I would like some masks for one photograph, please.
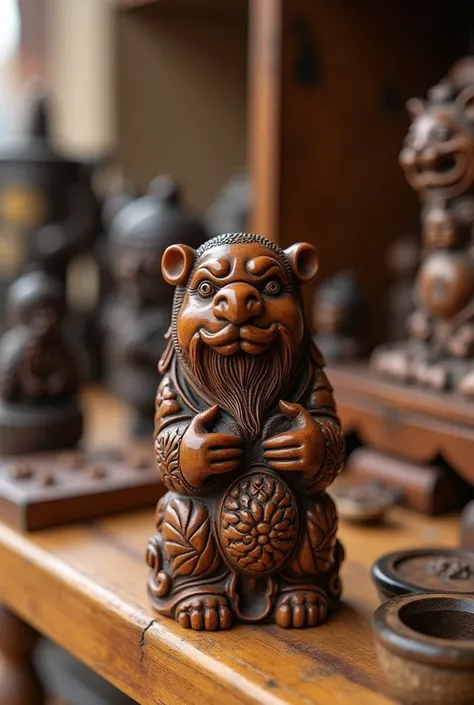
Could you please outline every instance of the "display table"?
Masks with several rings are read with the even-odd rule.
[[[457,538],[457,518],[427,519],[400,507],[391,513],[386,524],[378,527],[352,527],[342,523],[341,536],[348,556],[343,570],[344,600],[341,610],[323,627],[305,631],[282,630],[274,626],[239,626],[227,632],[194,633],[182,629],[172,621],[152,614],[146,595],[147,568],[143,555],[153,527],[153,511],[146,511],[23,535],[0,523],[0,600],[38,630],[58,643],[141,704],[222,705],[297,703],[303,705],[384,705],[395,702],[378,668],[370,626],[371,614],[378,602],[369,574],[370,565],[381,553],[410,546],[434,544],[456,545]],[[112,440],[112,423],[118,429],[124,422],[122,411],[111,400],[93,395],[89,401],[93,418],[101,419],[102,431],[96,427],[92,437]]]

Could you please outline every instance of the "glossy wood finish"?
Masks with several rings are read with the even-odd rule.
[[[150,569],[148,588],[153,607],[160,613],[174,618],[185,628],[210,631],[229,628],[233,622],[275,622],[282,628],[318,627],[338,606],[341,590],[338,573],[345,554],[337,536],[337,511],[326,491],[344,465],[345,443],[323,359],[310,337],[302,310],[300,288],[315,277],[319,259],[313,246],[303,241],[283,250],[266,238],[248,232],[218,235],[195,250],[184,244],[172,245],[164,252],[161,269],[165,281],[176,287],[167,346],[158,366],[163,378],[157,390],[154,443],[157,467],[168,492],[157,504],[154,533],[149,542],[147,559]]]

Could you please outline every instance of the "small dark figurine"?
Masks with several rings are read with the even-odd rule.
[[[407,322],[414,309],[413,283],[420,261],[420,244],[415,237],[406,236],[395,241],[388,250],[387,257],[387,265],[393,277],[393,282],[389,290],[388,307],[388,332],[387,339],[393,342],[406,340],[407,332]]]
[[[91,247],[100,232],[100,208],[91,186],[93,165],[76,162],[66,158],[53,147],[50,131],[50,107],[48,97],[39,93],[34,98],[30,125],[27,134],[0,144],[0,248],[1,270],[9,273],[11,278],[17,276],[27,264],[36,263],[64,284],[68,266],[73,256]]]
[[[314,340],[327,362],[341,362],[356,359],[361,353],[360,334],[361,316],[363,301],[356,275],[349,271],[340,273],[324,281],[316,290],[313,301],[313,321],[316,332]]]
[[[7,314],[11,328],[3,337],[0,343],[0,454],[17,454],[49,449],[69,447],[77,443],[82,433],[82,416],[77,401],[79,385],[79,365],[62,332],[62,321],[64,313],[64,298],[59,282],[40,271],[33,271],[20,277],[10,288],[7,299]]]
[[[164,337],[168,328],[173,292],[161,278],[160,264],[163,253],[170,244],[180,241],[196,247],[206,239],[206,233],[199,221],[182,207],[178,187],[170,177],[162,176],[153,181],[148,195],[135,199],[128,197],[111,220],[109,239],[109,255],[111,272],[116,288],[116,295],[105,308],[104,323],[106,330],[106,372],[110,388],[136,411],[133,432],[137,435],[152,434],[156,387],[159,381],[157,362],[165,347]]]
[[[185,628],[213,630],[229,628],[234,620],[246,622],[276,622],[279,626],[300,628],[319,625],[338,604],[341,591],[339,569],[344,550],[336,537],[337,519],[335,505],[325,491],[340,470],[344,459],[344,442],[329,381],[323,370],[324,362],[305,326],[299,286],[314,279],[318,266],[317,253],[310,244],[298,243],[283,251],[271,241],[257,235],[238,233],[218,236],[196,250],[180,244],[169,247],[162,258],[162,273],[167,282],[176,286],[170,337],[159,367],[164,375],[156,396],[155,449],[158,468],[169,492],[157,503],[156,533],[149,543],[147,558],[151,570],[147,589],[155,609],[174,618]]]
[[[424,248],[414,287],[415,309],[408,321],[408,340],[394,348],[380,348],[374,353],[373,366],[380,372],[401,381],[414,383],[441,391],[456,390],[469,396],[474,396],[474,254],[472,241],[474,221],[474,84],[458,92],[447,81],[431,89],[427,103],[417,99],[409,100],[408,107],[413,121],[400,156],[400,161],[408,181],[423,202],[422,221],[422,240]]]

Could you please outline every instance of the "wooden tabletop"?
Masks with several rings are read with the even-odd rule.
[[[144,560],[145,545],[153,529],[153,512],[148,511],[24,535],[0,524],[0,600],[19,613],[27,621],[79,658],[141,704],[241,705],[245,703],[316,705],[386,705],[395,701],[379,670],[372,641],[370,616],[378,601],[368,573],[371,564],[381,553],[404,547],[433,544],[456,545],[458,521],[452,517],[434,520],[416,516],[403,509],[395,509],[382,527],[342,526],[340,533],[348,556],[343,570],[344,600],[341,609],[325,626],[307,631],[283,630],[273,626],[239,626],[227,632],[193,633],[150,611],[146,594],[147,567]],[[93,435],[110,441],[125,421],[122,409],[106,398],[94,395],[86,400],[97,425],[106,429]]]

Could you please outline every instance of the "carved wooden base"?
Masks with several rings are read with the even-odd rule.
[[[182,497],[169,491],[158,503],[156,517],[157,534],[149,541],[147,560],[151,570],[147,586],[155,610],[174,618],[185,628],[213,630],[229,628],[234,621],[249,622],[276,622],[279,626],[300,628],[319,625],[326,619],[327,613],[337,607],[341,591],[339,568],[343,558],[343,547],[336,538],[337,516],[333,501],[327,494],[321,493],[306,499],[301,507],[285,484],[269,474],[259,473],[242,478],[232,485],[217,508],[212,499]]]
[[[465,483],[448,468],[440,465],[424,465],[410,462],[366,448],[359,448],[351,454],[346,463],[346,472],[354,477],[366,480],[375,480],[384,487],[398,490],[399,495],[398,502],[414,510],[425,514],[434,515],[457,510],[462,507],[469,492]]]
[[[35,406],[30,405],[26,406],[0,403],[0,455],[13,455],[73,447],[79,442],[83,431],[83,420],[82,413],[76,401],[72,401],[62,404],[39,404]]]
[[[32,664],[32,656],[39,634],[32,628],[2,605],[0,611],[0,705],[44,705],[45,697],[41,683]]]
[[[402,493],[406,504],[416,510],[425,513],[437,513],[461,508],[473,495],[473,489],[466,484],[474,485],[474,466],[472,462],[472,450],[474,446],[474,416],[472,403],[448,392],[434,392],[390,382],[381,378],[369,368],[367,363],[333,366],[328,372],[338,400],[338,411],[346,434],[356,433],[364,449],[350,455],[346,467],[367,478],[376,479]]]

